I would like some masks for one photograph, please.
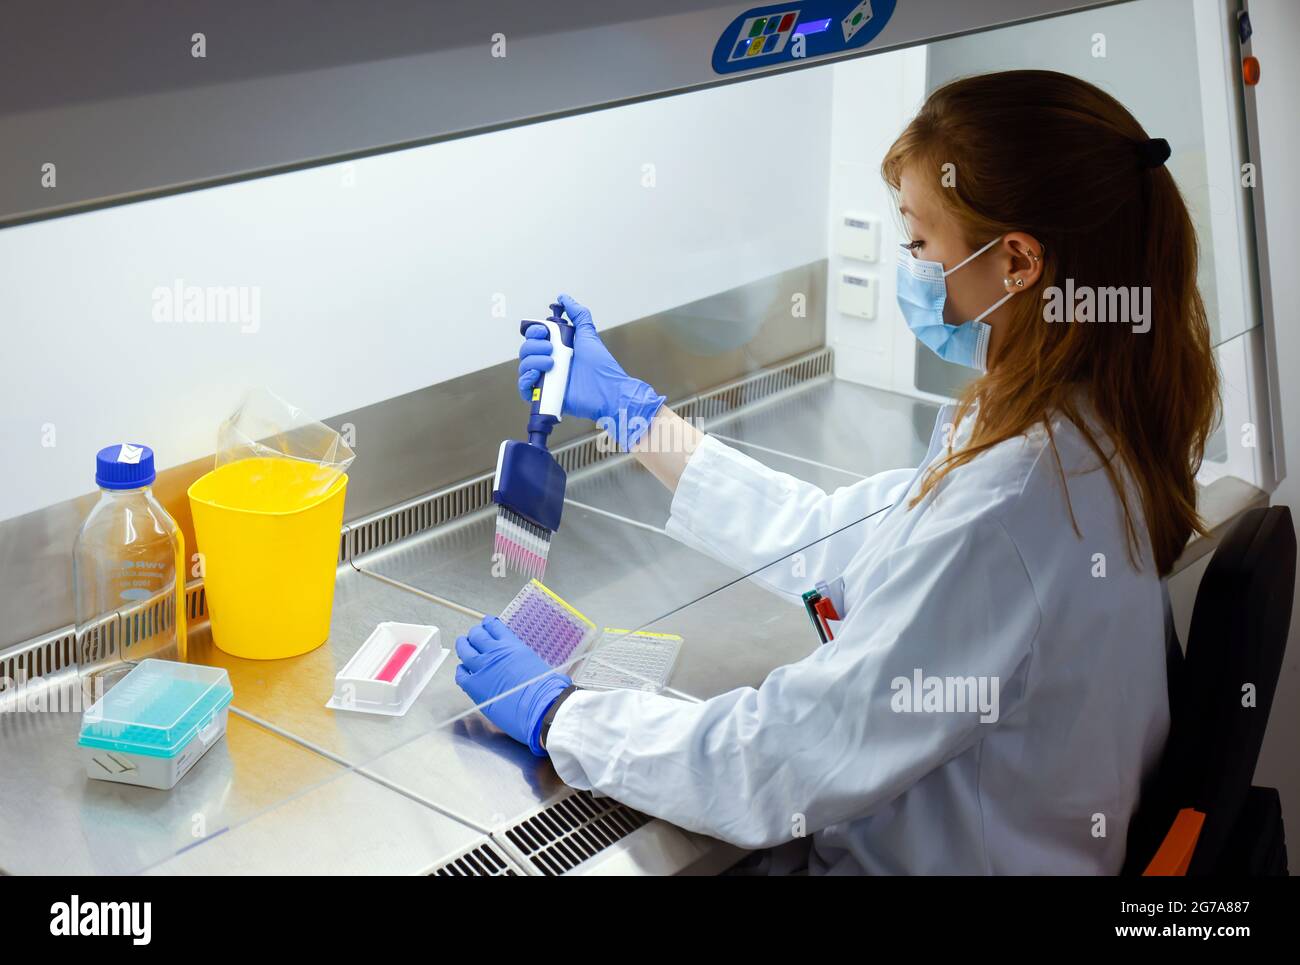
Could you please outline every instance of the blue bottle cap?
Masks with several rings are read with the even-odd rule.
[[[104,447],[97,454],[96,484],[103,489],[120,490],[139,488],[152,484],[156,477],[153,450],[145,445],[124,443]]]

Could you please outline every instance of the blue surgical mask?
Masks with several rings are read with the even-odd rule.
[[[1000,237],[988,243],[950,270],[945,271],[942,263],[916,259],[906,247],[900,247],[897,262],[896,282],[898,303],[908,326],[919,341],[944,360],[987,372],[987,357],[991,328],[983,319],[1007,301],[1015,293],[1009,292],[975,318],[957,325],[944,323],[943,310],[947,295],[945,278],[1000,242]]]

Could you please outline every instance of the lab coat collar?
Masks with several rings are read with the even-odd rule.
[[[959,403],[953,402],[942,405],[938,412],[924,462],[926,466],[945,450],[950,437],[956,450],[971,438],[978,415],[978,402],[972,405],[959,427],[955,425],[955,418]],[[1073,398],[1082,419],[1105,448],[1109,437],[1096,414],[1095,408],[1085,385],[1074,385],[1072,389]]]
[[[926,454],[921,469],[929,465],[946,447],[949,435],[952,431],[956,412],[958,407],[956,403],[949,403],[941,406],[938,412]],[[973,424],[975,412],[973,407],[964,420]],[[963,425],[962,430],[962,436],[969,436],[970,426]]]

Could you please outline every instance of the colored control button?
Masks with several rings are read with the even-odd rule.
[[[766,20],[765,18],[757,18],[754,23],[749,32],[749,37],[756,37],[762,34]]]
[[[853,26],[857,26],[861,22],[862,18],[862,14],[858,12],[853,18],[851,22]]]
[[[775,49],[777,42],[780,38],[780,33],[774,33],[767,36],[764,49],[764,53],[770,53]]]
[[[775,33],[779,25],[779,21],[777,17],[772,17],[768,19],[764,32],[767,34]]]
[[[764,39],[761,37],[757,37],[750,42],[750,46],[746,56],[753,56],[761,52],[764,44]]]
[[[779,28],[780,32],[785,32],[791,29],[796,18],[796,13],[786,13],[781,20]]]
[[[737,45],[732,55],[733,59],[745,56],[750,45],[750,40],[747,38],[742,38]]]

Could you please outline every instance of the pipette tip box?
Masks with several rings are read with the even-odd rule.
[[[440,644],[440,633],[437,627],[390,622],[379,624],[335,678],[333,694],[325,706],[331,709],[390,716],[403,716],[413,704],[449,653]]]
[[[77,745],[88,778],[164,790],[171,789],[226,732],[229,705],[234,694],[226,670],[151,658],[139,662],[83,714]]]

